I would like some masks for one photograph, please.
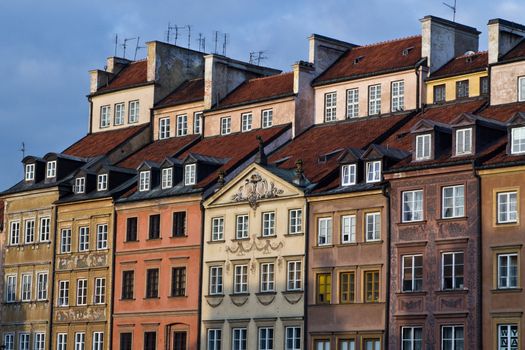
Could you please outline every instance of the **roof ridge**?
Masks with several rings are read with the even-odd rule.
[[[419,34],[415,35],[413,35],[404,37],[387,40],[381,41],[374,43],[358,46],[354,48],[350,49],[350,51],[358,49],[366,48],[388,44],[390,43],[402,41],[411,39],[420,38],[423,36]]]
[[[257,80],[262,80],[272,78],[281,77],[287,75],[292,75],[293,73],[293,71],[289,71],[291,72],[281,72],[281,73],[268,76],[253,78],[248,80],[248,82],[251,82]]]
[[[455,59],[458,59],[465,58],[477,55],[479,56],[488,54],[488,51],[486,50],[484,51],[477,51],[473,53],[467,53],[470,51],[468,51],[463,54],[459,56],[455,57]]]

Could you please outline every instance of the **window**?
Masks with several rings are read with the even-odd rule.
[[[67,350],[67,333],[58,333],[57,336],[57,350]]]
[[[186,282],[186,268],[184,267],[175,267],[177,268],[172,268],[172,277],[171,292],[171,296],[185,296]]]
[[[249,219],[248,215],[237,215],[236,218],[236,239],[244,239],[248,238],[248,233]]]
[[[326,339],[318,339],[314,341],[314,350],[329,350],[331,349],[330,340]]]
[[[369,115],[376,115],[381,113],[381,85],[377,84],[379,85],[373,85],[369,86]]]
[[[101,106],[100,119],[100,127],[102,128],[109,127],[110,125],[110,106],[108,105],[104,105],[106,106]]]
[[[252,128],[252,113],[245,113],[241,115],[241,131],[244,132],[250,131]]]
[[[354,215],[347,215],[341,217],[341,243],[345,244],[346,243],[355,243],[356,241],[356,216]]]
[[[335,92],[325,93],[325,121],[327,122],[334,121],[337,119],[336,115],[336,111],[337,93]]]
[[[372,161],[366,163],[366,171],[367,175],[366,182],[369,183],[380,182],[381,180],[381,161]]]
[[[517,192],[503,192],[497,194],[497,213],[498,223],[513,223],[517,222]]]
[[[423,135],[417,135],[416,138],[416,160],[426,160],[431,158],[431,134],[425,134]]]
[[[216,241],[223,240],[224,238],[224,218],[220,217],[217,217],[212,219],[212,235],[211,239],[212,241]]]
[[[366,241],[377,241],[381,239],[381,216],[379,212],[375,212],[377,213],[367,213],[365,217],[366,223]]]
[[[301,327],[293,326],[291,327],[287,327],[286,326],[285,331],[286,339],[285,337],[286,350],[299,350],[302,348],[301,333]]]
[[[354,185],[356,182],[356,164],[346,164],[348,165],[343,165],[341,168],[341,185],[344,186]]]
[[[289,234],[297,234],[302,232],[302,209],[293,209],[289,211]]]
[[[46,300],[47,300],[48,292],[48,274],[47,272],[37,273],[37,300],[41,301]]]
[[[126,241],[129,242],[133,241],[137,241],[137,217],[131,217],[126,219]]]
[[[518,154],[525,153],[525,127],[516,127],[511,129],[511,154]]]
[[[518,286],[518,256],[515,252],[511,254],[498,254],[497,258],[498,270],[498,289],[517,288]]]
[[[201,112],[198,112],[194,113],[194,134],[201,134],[202,132],[202,117],[203,113]]]
[[[287,290],[291,291],[302,290],[302,270],[301,261],[288,261],[287,268]]]
[[[50,219],[49,217],[45,217],[40,219],[39,234],[39,241],[42,242],[48,242],[50,237]]]
[[[236,265],[234,271],[234,293],[238,294],[239,293],[247,293],[248,291],[248,266],[246,265]]]
[[[232,350],[246,350],[247,348],[247,329],[245,328],[233,328],[232,331]]]
[[[20,333],[19,336],[19,344],[18,349],[21,350],[29,350],[30,348],[30,334],[28,333]]]
[[[449,218],[464,217],[464,185],[458,185],[456,186],[449,186],[443,188],[443,203],[442,212],[443,218]]]
[[[104,278],[96,278],[95,280],[95,284],[94,303],[97,304],[104,304],[105,302],[106,283],[106,279]]]
[[[67,280],[63,280],[58,282],[59,286],[58,301],[58,306],[61,307],[68,306],[69,304],[69,281]]]
[[[469,96],[469,81],[467,80],[464,80],[456,82],[456,98],[459,99],[464,98],[468,98]]]
[[[26,302],[31,301],[32,283],[32,275],[30,274],[22,274],[21,298],[21,301]]]
[[[120,125],[124,124],[124,103],[116,103],[114,107],[114,125]]]
[[[274,263],[261,263],[260,268],[260,292],[273,292],[275,289],[275,280],[274,273],[275,267]]]
[[[258,350],[273,350],[274,348],[274,329],[271,327],[260,327],[258,330]]]
[[[61,236],[60,253],[70,253],[71,251],[71,244],[72,238],[71,229],[62,229],[61,232]]]
[[[423,286],[423,260],[422,255],[408,255],[402,257],[402,287],[404,292],[410,292],[421,291]]]
[[[174,212],[173,215],[173,219],[172,236],[175,237],[180,237],[185,236],[186,232],[186,212]]]
[[[218,295],[223,294],[223,278],[222,274],[224,269],[220,266],[213,266],[211,267],[210,268],[210,289],[209,291],[210,295]]]
[[[108,244],[108,225],[106,224],[99,224],[101,225],[97,225],[97,250],[101,250],[109,248],[108,247],[107,242]]]
[[[104,346],[104,333],[102,332],[93,332],[93,350],[103,350]]]
[[[149,218],[149,232],[148,239],[159,239],[160,237],[160,214],[155,214],[157,215],[150,215]]]
[[[414,350],[423,348],[422,343],[422,327],[402,327],[402,350]]]
[[[363,350],[380,350],[381,348],[381,344],[380,339],[374,338],[365,338],[363,341]]]
[[[149,171],[141,171],[139,175],[139,191],[148,191],[150,188],[150,182],[151,172]]]
[[[359,92],[358,88],[354,88],[352,89],[348,89],[346,93],[347,97],[347,118],[355,118],[359,116]]]
[[[144,350],[156,350],[156,332],[154,331],[150,331],[148,332],[144,332]]]
[[[261,122],[262,128],[267,128],[272,126],[273,124],[273,111],[272,109],[268,109],[266,110],[262,110],[261,115]]]
[[[132,350],[132,333],[131,333],[125,332],[127,333],[120,333],[120,350]]]
[[[191,185],[195,185],[196,183],[196,164],[189,164],[185,165],[185,184],[186,186]]]
[[[464,128],[466,129],[462,129],[456,130],[456,155],[459,156],[459,155],[472,154],[472,129],[470,128]]]
[[[442,326],[442,349],[447,350],[460,350],[464,349],[464,326]]]
[[[87,283],[87,279],[78,279],[77,282],[77,295],[76,305],[79,306],[83,305],[87,305],[87,287],[88,289]]]
[[[402,192],[403,200],[402,221],[405,222],[423,221],[423,190],[415,190],[413,191],[406,191]]]
[[[162,171],[161,188],[164,189],[171,188],[173,185],[173,168],[163,168]]]
[[[35,164],[27,164],[25,167],[25,179],[26,181],[30,181],[34,180],[35,174]]]
[[[405,110],[404,109],[404,81],[393,81],[392,84],[391,88],[392,88],[391,94],[392,106],[392,112],[401,111]]]
[[[134,298],[134,271],[129,270],[131,271],[123,271],[122,276],[122,291],[121,298],[125,300],[129,300]]]
[[[45,333],[35,333],[34,348],[34,350],[44,350],[45,348]]]
[[[221,350],[222,346],[221,344],[222,342],[222,330],[220,329],[208,329],[208,343],[207,350]]]
[[[79,252],[84,252],[89,250],[89,227],[80,227],[79,230]]]
[[[525,101],[525,77],[519,77],[518,80],[518,101]]]
[[[442,253],[442,287],[444,290],[459,289],[464,289],[464,252],[453,252],[451,253]]]
[[[498,345],[497,350],[516,350],[520,349],[519,343],[519,330],[517,324],[499,324],[498,327]]]
[[[221,135],[226,135],[231,133],[231,117],[225,117],[221,118]]]
[[[35,238],[35,220],[33,219],[29,220],[26,220],[25,223],[25,242],[26,244],[33,243]]]
[[[46,177],[48,178],[52,178],[56,177],[56,173],[57,163],[56,161],[48,161],[46,167]]]
[[[331,274],[329,273],[320,273],[318,274],[317,275],[317,304],[330,304],[331,298]]]
[[[15,342],[14,337],[15,337],[14,333],[5,333],[4,336],[4,341],[3,345],[5,346],[5,350],[15,350]]]
[[[16,301],[17,285],[17,276],[15,275],[7,275],[6,278],[6,285],[5,289],[6,293],[5,296],[5,300],[7,303],[14,302]]]
[[[364,278],[364,288],[365,302],[369,303],[372,302],[379,302],[379,271],[366,271]]]
[[[135,101],[130,101],[129,104],[128,119],[129,123],[137,123],[139,119],[139,101],[137,100]]]
[[[85,193],[85,177],[80,177],[82,178],[76,178],[75,181],[75,185],[74,192],[78,194]]]
[[[350,303],[355,302],[355,272],[341,272],[340,275],[340,303]]]
[[[188,134],[188,120],[187,115],[178,115],[177,118],[177,126],[176,135],[179,136],[184,136]]]
[[[174,332],[173,335],[173,350],[186,350],[187,348],[187,333],[185,332]]]
[[[437,85],[433,87],[434,104],[435,103],[440,103],[445,102],[446,98],[446,89],[445,84],[441,84],[443,85]]]
[[[97,178],[97,190],[100,191],[106,191],[108,188],[108,175],[106,174],[99,174]]]
[[[158,296],[159,271],[158,267],[153,269],[147,269],[147,279],[146,294],[146,298],[157,298]]]
[[[16,221],[10,223],[10,237],[9,244],[12,245],[18,245],[20,241],[20,222]]]
[[[75,333],[75,350],[85,350],[85,333],[83,332],[79,332]]]
[[[263,225],[262,236],[265,237],[274,236],[275,234],[275,212],[266,212],[262,214],[263,219]]]
[[[318,246],[329,245],[333,244],[332,243],[332,218],[319,218],[318,221]]]
[[[489,91],[489,82],[488,77],[481,77],[480,80],[480,94],[483,95],[488,95]]]
[[[338,339],[338,346],[337,350],[355,350],[356,348],[354,339]]]

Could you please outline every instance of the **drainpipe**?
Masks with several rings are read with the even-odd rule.
[[[420,108],[420,86],[420,75],[419,68],[417,65],[415,69],[416,79],[416,110],[419,110]]]
[[[385,349],[389,349],[389,332],[390,300],[390,286],[391,272],[390,267],[391,255],[391,249],[390,245],[391,239],[391,204],[390,189],[388,184],[384,189],[383,193],[387,200],[386,202],[387,212],[387,235],[385,239],[385,243],[387,248],[386,271],[386,279],[387,283],[386,294],[385,317],[385,331],[384,335],[385,339]]]
[[[52,350],[53,332],[53,323],[54,301],[54,291],[55,271],[56,251],[57,247],[56,243],[57,241],[58,231],[57,227],[58,221],[57,219],[58,209],[56,205],[54,205],[53,212],[54,217],[53,222],[54,220],[53,244],[51,244],[52,249],[51,270],[49,275],[52,277],[48,279],[48,285],[49,307],[50,308],[49,325],[48,348]]]
[[[88,127],[89,133],[90,135],[92,132],[92,128],[93,120],[92,122],[93,112],[93,104],[91,96],[88,96],[89,108],[89,123]]]
[[[305,226],[304,234],[305,240],[305,257],[304,280],[304,327],[303,325],[304,332],[303,349],[309,349],[308,344],[308,286],[309,256],[309,210],[309,206],[310,208],[309,202],[305,199],[306,205],[304,218]]]
[[[116,242],[117,220],[117,216],[115,204],[113,200],[113,227],[112,244],[111,261],[110,259],[111,265],[111,282],[112,280],[111,286],[112,290],[113,300],[111,300],[110,312],[110,316],[108,318],[109,326],[109,350],[113,349],[113,333],[114,311],[114,301],[117,297],[115,287],[115,271],[116,249]]]
[[[204,252],[205,230],[205,210],[202,201],[202,199],[200,203],[201,217],[201,232],[200,253],[200,257],[199,280],[199,288],[198,311],[198,318],[197,341],[197,349],[200,349],[201,339],[202,309],[203,287],[203,270],[204,268],[203,263],[204,257],[203,250]]]
[[[474,176],[477,180],[477,190],[478,194],[477,197],[478,209],[477,207],[478,215],[478,228],[477,232],[479,232],[478,242],[477,246],[478,250],[478,273],[481,275],[476,279],[477,287],[477,309],[479,313],[478,317],[477,328],[477,332],[476,336],[480,341],[479,347],[483,349],[483,338],[481,332],[482,327],[483,323],[483,305],[482,301],[483,291],[482,292],[483,285],[481,281],[482,271],[483,266],[482,263],[483,259],[482,242],[482,209],[481,211],[482,206],[481,177],[477,173],[475,168],[475,164],[473,162],[473,172]]]

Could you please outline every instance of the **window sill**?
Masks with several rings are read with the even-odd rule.
[[[226,295],[222,294],[209,294],[204,296],[206,297],[204,298],[222,298]]]
[[[256,296],[274,295],[275,295],[278,293],[275,291],[263,291],[255,293]]]
[[[155,238],[147,238],[146,241],[158,241],[162,240],[162,237],[159,237]]]
[[[235,238],[230,240],[231,242],[242,241],[249,241],[250,239],[250,237],[247,237],[243,238]]]
[[[159,297],[144,297],[143,300],[158,300],[161,298]]]
[[[189,236],[185,234],[183,235],[173,235],[168,238],[172,239],[179,239],[186,238]]]
[[[124,241],[123,243],[128,244],[141,242],[139,240],[135,240],[131,241],[132,240],[128,241]]]
[[[356,246],[359,244],[356,242],[349,242],[347,243],[341,243],[333,245],[336,247]],[[360,242],[363,243],[365,242]]]
[[[382,244],[385,242],[382,240],[375,240],[371,241],[365,241],[360,244],[364,245],[375,245]]]
[[[303,232],[299,232],[297,233],[287,233],[282,236],[288,237],[301,236],[305,235],[304,234]]]
[[[120,298],[119,301],[124,302],[132,302],[136,300],[136,298]]]
[[[246,292],[242,293],[232,293],[228,295],[231,297],[240,297],[249,296],[250,294],[249,292]]]
[[[168,299],[185,299],[189,297],[186,295],[179,295],[175,296],[171,295],[173,296],[168,296]]]
[[[332,248],[335,246],[332,244],[327,244],[323,245],[317,245],[311,248],[316,249],[320,249],[320,250],[328,248]]]
[[[523,290],[523,288],[517,287],[515,288],[505,288],[491,289],[491,293],[497,294],[510,293],[521,293]]]
[[[463,216],[459,217],[451,217],[447,218],[441,217],[443,218],[436,219],[436,222],[441,223],[449,222],[460,221],[464,221],[468,219],[468,217],[466,216]]]
[[[290,295],[301,294],[305,292],[301,289],[302,290],[290,290],[282,291],[281,293],[284,295]]]
[[[262,235],[255,237],[259,240],[272,239],[277,238],[277,235],[275,234],[271,235],[265,236]]]
[[[397,223],[397,225],[402,227],[405,226],[418,226],[427,224],[427,220],[420,220],[418,221],[400,222]]]
[[[420,291],[399,291],[395,293],[396,295],[400,296],[404,295],[411,296],[424,296],[428,294],[428,291],[424,290]]]
[[[225,243],[225,242],[224,238],[223,240],[210,240],[205,243],[209,244],[216,244]]]
[[[445,294],[443,295],[450,294],[467,294],[469,291],[469,289],[465,288],[461,289],[453,289],[441,290],[437,290],[436,289],[435,294]]]

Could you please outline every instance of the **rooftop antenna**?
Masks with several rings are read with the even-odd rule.
[[[225,56],[226,56],[226,51],[227,45],[229,42],[229,35],[228,33],[224,33],[223,40],[223,46],[222,55]]]
[[[125,38],[123,44],[121,45],[123,48],[123,58],[126,58],[126,54],[127,42],[130,41],[138,39],[136,38]]]
[[[135,61],[137,56],[137,54],[140,49],[144,49],[145,47],[146,46],[141,46],[139,45],[140,39],[140,37],[137,37],[136,45],[135,49],[134,58],[133,60]]]
[[[457,0],[454,0],[454,3],[455,4],[451,5],[447,3],[443,2],[443,6],[444,5],[449,8],[453,11],[453,22],[455,22],[456,12],[457,8],[456,3],[457,5]]]
[[[118,34],[115,34],[114,50],[114,57],[118,56],[117,55],[118,41]]]
[[[266,56],[264,56],[265,51],[252,51],[254,52],[250,52],[250,56],[249,61],[250,64],[260,65],[261,61],[269,58]]]
[[[191,25],[188,25],[186,26],[188,30],[188,49],[190,49],[191,43]]]
[[[217,48],[219,32],[218,31],[214,31],[214,54],[217,54],[218,53]]]
[[[22,159],[26,158],[25,157],[25,153],[26,149],[25,144],[26,143],[22,142],[21,149],[18,151],[22,152],[23,157]]]
[[[206,51],[205,44],[205,38],[202,33],[199,33],[199,38],[197,39],[198,43],[199,51],[204,52]]]

